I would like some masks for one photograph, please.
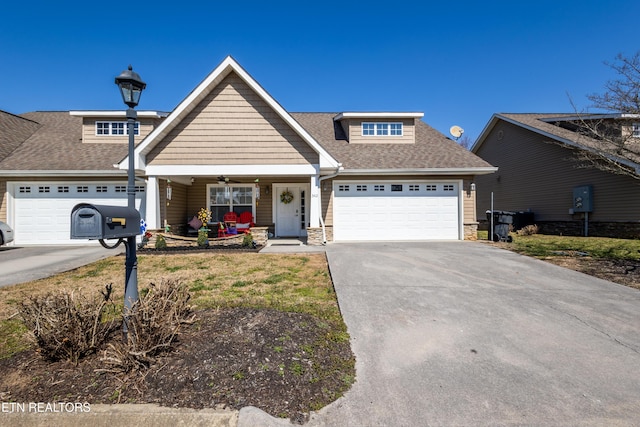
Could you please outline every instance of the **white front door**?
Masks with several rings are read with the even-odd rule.
[[[307,219],[305,214],[306,204],[305,197],[307,193],[304,185],[296,184],[274,184],[273,188],[275,212],[275,233],[276,237],[298,237],[306,234],[306,223]],[[287,203],[287,196],[292,196],[291,200]]]

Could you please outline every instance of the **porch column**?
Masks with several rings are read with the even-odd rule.
[[[145,219],[148,229],[156,229],[161,228],[160,219],[161,218],[160,211],[159,183],[157,177],[153,176],[147,177],[146,190],[146,215]]]
[[[320,216],[320,187],[319,174],[314,175],[316,176],[311,176],[310,181],[310,187],[311,191],[310,198],[310,205],[308,210],[309,214],[309,221],[310,227],[315,228],[320,226],[319,214]]]

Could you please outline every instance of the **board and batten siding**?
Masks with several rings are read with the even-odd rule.
[[[183,164],[198,165],[207,164],[226,165],[241,164],[245,165],[284,164],[319,164],[319,156],[280,116],[234,72],[226,77],[147,155],[148,163],[154,165],[170,165]]]
[[[594,210],[589,216],[590,221],[617,222],[640,221],[640,198],[636,197],[640,192],[640,183],[632,178],[603,172],[595,169],[579,169],[571,159],[572,151],[553,142],[548,138],[510,123],[499,121],[476,152],[484,160],[499,168],[496,173],[477,177],[477,217],[486,219],[485,211],[490,209],[491,192],[494,193],[494,210],[523,211],[530,210],[534,213],[536,221],[570,221],[579,219],[577,215],[571,215],[568,210],[572,207],[573,187],[592,184],[594,193]]]

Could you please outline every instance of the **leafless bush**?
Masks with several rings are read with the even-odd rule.
[[[110,344],[106,350],[102,359],[106,366],[102,371],[123,373],[147,368],[159,353],[171,349],[182,325],[193,322],[195,316],[191,314],[191,309],[188,303],[190,297],[187,287],[175,280],[163,280],[160,285],[151,284],[149,291],[132,307],[130,313],[124,313],[128,328],[128,333],[123,341]]]
[[[534,235],[539,233],[539,228],[538,226],[534,224],[535,225],[528,225],[522,228],[517,231],[517,234],[521,236],[527,236]]]
[[[93,352],[105,341],[116,326],[116,316],[111,316],[110,320],[105,320],[106,309],[113,306],[110,300],[112,285],[105,285],[105,291],[101,291],[102,295],[90,299],[78,292],[64,290],[56,293],[51,292],[42,296],[32,296],[27,300],[19,303],[19,311],[24,323],[33,333],[42,355],[46,358],[52,360],[67,360],[77,363],[79,359]]]

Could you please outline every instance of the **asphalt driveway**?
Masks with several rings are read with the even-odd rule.
[[[317,426],[590,425],[637,425],[640,421],[640,292],[480,243],[468,242],[423,242],[419,243],[377,243],[331,244],[326,249],[331,271],[342,312],[352,338],[352,347],[356,356],[357,382],[343,398],[313,415],[309,425]],[[281,425],[282,421],[258,416],[255,410],[241,410],[238,425]]]
[[[70,245],[62,246],[9,246],[0,248],[0,287],[16,284],[47,277],[85,265],[103,258],[109,257],[124,252],[124,245],[112,250],[108,250],[98,245],[86,245],[82,246]]]

